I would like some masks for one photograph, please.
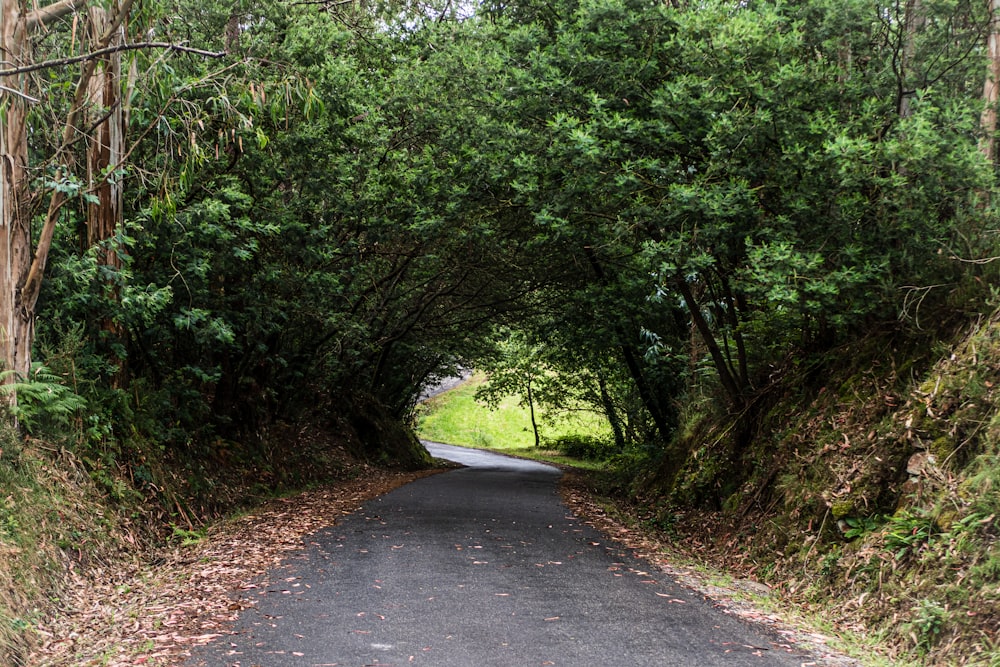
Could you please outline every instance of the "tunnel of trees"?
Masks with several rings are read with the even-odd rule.
[[[721,411],[751,417],[782,376],[821,370],[826,353],[879,327],[917,328],[981,305],[993,281],[997,41],[993,6],[977,0],[520,0],[473,3],[441,1],[64,0],[40,7],[22,0],[2,0],[0,264],[0,333],[9,419],[31,433],[63,433],[94,467],[138,466],[150,446],[170,457],[197,459],[222,440],[252,452],[274,424],[328,416],[361,423],[408,419],[422,385],[463,365],[532,363],[552,370],[564,390],[607,415],[618,447],[668,457],[686,400],[710,396]]]

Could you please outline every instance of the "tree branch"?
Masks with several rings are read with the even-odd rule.
[[[301,1],[292,3],[292,6],[311,5],[322,5],[326,8],[334,6],[349,4],[353,3],[355,0],[301,0]]]
[[[22,92],[12,88],[6,86],[0,85],[0,91],[4,92],[21,97],[23,99],[29,102],[36,103],[40,103],[41,100],[30,96]]]
[[[42,26],[49,21],[54,21],[72,12],[86,4],[86,0],[61,0],[50,5],[38,9],[26,15],[25,20],[25,26],[26,32],[31,32]]]
[[[32,72],[52,67],[60,67],[96,59],[110,54],[127,51],[149,49],[161,49],[198,55],[205,57],[218,58],[227,55],[225,51],[218,52],[203,50],[167,42],[140,42],[103,48],[86,54],[62,59],[52,60],[7,70],[0,70],[0,77],[10,76]]]

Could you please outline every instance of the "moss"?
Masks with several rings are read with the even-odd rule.
[[[951,510],[943,511],[935,518],[935,526],[942,532],[949,532],[958,516],[957,512]]]
[[[742,499],[742,494],[738,493],[735,493],[728,496],[722,503],[722,509],[724,513],[729,514],[736,512],[740,507]]]
[[[831,510],[832,516],[836,519],[844,518],[853,514],[855,509],[854,502],[850,500],[841,500],[834,502],[831,506]]]
[[[971,582],[981,585],[1000,582],[1000,553],[995,553],[991,550],[987,555],[984,561],[977,564],[970,568],[969,575]]]
[[[948,436],[941,436],[932,441],[928,448],[931,454],[935,456],[937,461],[944,461],[954,451],[955,447],[954,439]]]
[[[428,468],[432,465],[432,460],[411,429],[398,419],[394,418],[385,407],[375,400],[367,397],[357,397],[349,421],[356,435],[359,446],[358,454],[372,461],[406,470],[416,470]]]

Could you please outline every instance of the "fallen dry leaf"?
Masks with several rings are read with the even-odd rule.
[[[255,605],[257,601],[242,596],[270,586],[260,578],[287,556],[305,545],[304,537],[336,522],[334,518],[355,511],[360,503],[435,471],[404,473],[369,469],[364,478],[272,501],[256,513],[214,526],[200,543],[184,547],[176,545],[165,547],[144,559],[96,567],[85,573],[74,568],[70,587],[60,596],[64,613],[38,623],[38,634],[43,639],[27,663],[39,667],[123,667],[135,665],[176,665],[191,654],[191,647],[218,639],[229,630],[241,610]]]

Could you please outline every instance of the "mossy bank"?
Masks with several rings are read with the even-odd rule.
[[[642,507],[648,529],[664,531],[699,555],[747,576],[766,582],[790,599],[818,612],[841,627],[853,627],[875,637],[891,657],[923,664],[996,665],[1000,663],[1000,368],[1000,316],[980,317],[960,328],[949,342],[877,334],[829,356],[821,373],[790,373],[772,386],[751,420],[749,440],[737,439],[749,412],[735,417],[715,411],[708,402],[692,406],[671,451],[685,453],[681,460],[664,460],[654,473],[625,475],[629,495]]]

